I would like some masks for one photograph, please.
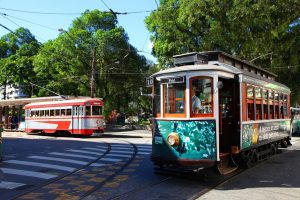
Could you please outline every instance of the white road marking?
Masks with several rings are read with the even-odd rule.
[[[110,153],[105,156],[111,157],[109,156],[114,157],[124,157],[131,158],[132,156],[131,155],[117,154],[112,154]]]
[[[113,144],[110,146],[115,147],[126,147],[131,148],[131,146],[127,144]]]
[[[147,155],[151,154],[151,152],[138,152],[139,155]]]
[[[3,173],[10,174],[25,176],[34,177],[44,179],[49,179],[57,177],[56,175],[44,173],[31,171],[27,170],[23,170],[8,168],[0,168],[1,169]]]
[[[70,150],[66,150],[68,151],[80,153],[88,154],[99,155],[103,155],[103,153],[94,152],[81,150],[69,149]]]
[[[142,149],[138,148],[138,151],[151,152],[152,152],[152,149]]]
[[[82,155],[74,154],[64,153],[56,152],[52,152],[48,154],[54,155],[65,156],[69,157],[84,158],[93,160],[97,159],[97,157]]]
[[[131,153],[132,155],[133,151],[121,151],[115,150],[111,150],[110,153],[122,153],[126,154],[127,153]]]
[[[33,162],[17,160],[9,160],[4,162],[9,163],[22,165],[33,166],[43,167],[47,168],[60,170],[65,171],[66,171],[70,172],[75,170],[76,168],[69,167],[57,165],[43,163]]]
[[[106,161],[113,162],[117,162],[122,161],[122,159],[108,158],[102,158],[101,161]]]
[[[152,146],[138,146],[138,148],[145,149],[152,149]]]
[[[40,156],[30,156],[29,158],[39,159],[43,160],[47,160],[56,161],[70,163],[74,164],[85,165],[89,163],[87,162],[85,162],[76,160],[68,159],[56,158],[52,157]]]
[[[13,189],[26,185],[26,184],[21,183],[13,182],[0,181],[0,189]]]
[[[107,164],[99,163],[93,163],[89,166],[98,167],[105,166]]]
[[[84,149],[96,151],[106,152],[108,150],[104,149],[106,150],[102,149],[95,148],[89,147],[85,147],[81,149]]]
[[[114,149],[119,150],[131,150],[134,148],[128,147],[112,147],[113,150],[116,150]]]

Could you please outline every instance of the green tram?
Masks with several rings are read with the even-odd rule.
[[[245,61],[220,51],[211,51],[207,52],[191,53],[173,56],[174,67],[157,72],[147,79],[147,86],[152,87],[153,107],[153,135],[151,160],[161,168],[170,167],[192,170],[216,166],[221,174],[230,173],[238,167],[235,160],[240,160],[244,164],[250,166],[259,160],[276,153],[279,147],[287,147],[290,143],[290,124],[291,120],[290,105],[290,89],[284,85],[275,81],[276,75]]]
[[[300,108],[294,107],[292,107],[290,108],[291,112],[291,134],[296,136],[300,136]]]

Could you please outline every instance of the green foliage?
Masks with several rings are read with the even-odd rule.
[[[30,82],[34,82],[36,79],[36,75],[33,70],[33,57],[39,52],[40,44],[30,32],[28,29],[20,28],[13,33],[10,33],[1,37],[0,42],[0,82],[3,83],[7,82],[22,87],[24,92],[30,95],[32,94]]]
[[[104,99],[105,103],[105,108],[104,112],[107,115],[114,109],[125,112],[129,109],[127,105],[131,102],[140,103],[139,94],[139,88],[144,87],[149,65],[144,57],[139,55],[134,47],[128,43],[128,37],[123,28],[117,25],[117,20],[111,13],[103,12],[97,10],[89,11],[87,10],[83,15],[74,20],[69,30],[61,32],[58,38],[44,44],[34,61],[35,71],[38,77],[42,80],[43,86],[48,89],[40,89],[39,96],[50,95],[49,90],[66,95],[83,96],[89,96],[91,93],[90,87],[91,79],[93,54],[95,57],[95,79],[96,97],[100,97]]]
[[[279,75],[279,80],[292,88],[292,100],[300,102],[300,98],[297,98],[300,85],[296,81],[299,76],[300,70],[299,38],[300,32],[300,0],[277,1],[261,0],[225,0],[221,1],[217,0],[161,0],[159,8],[153,12],[145,21],[148,29],[152,34],[151,39],[154,44],[153,54],[158,57],[159,65],[169,65],[173,55],[189,52],[219,50],[227,52],[245,60],[253,60],[253,63]],[[287,66],[297,66],[292,70]]]

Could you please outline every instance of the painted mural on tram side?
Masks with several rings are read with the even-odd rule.
[[[171,121],[155,120],[154,123],[156,123],[155,129],[154,142],[157,148],[154,149],[159,150],[160,155],[164,154],[167,155],[182,159],[216,159],[216,125],[214,120],[192,121]],[[180,143],[178,146],[174,147],[167,145],[167,139],[168,135],[173,132],[178,134],[180,139]]]
[[[275,122],[263,123],[243,124],[242,127],[242,147],[243,149],[259,143],[265,141],[269,140],[273,138],[288,136],[289,136],[290,132],[290,121],[288,120],[286,121],[281,121]]]

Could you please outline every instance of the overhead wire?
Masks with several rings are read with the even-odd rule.
[[[0,10],[4,10],[8,11],[19,12],[31,14],[35,14],[48,15],[79,15],[83,13],[63,13],[51,12],[47,12],[31,11],[22,10],[12,9],[0,7]]]

